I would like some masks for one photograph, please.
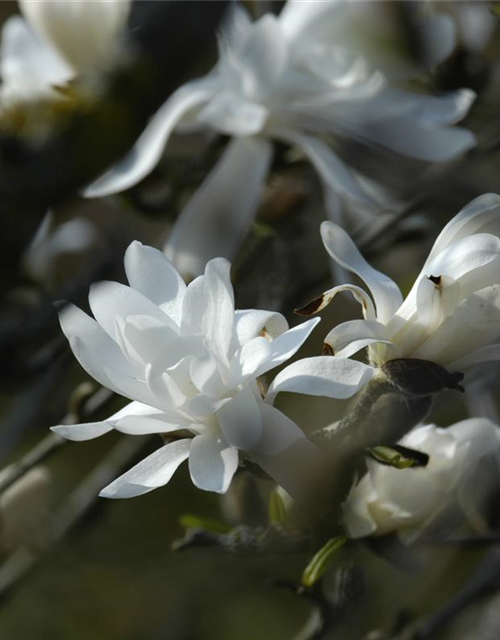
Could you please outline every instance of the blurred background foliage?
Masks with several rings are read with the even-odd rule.
[[[172,543],[183,536],[182,516],[191,515],[226,525],[266,526],[270,484],[241,473],[224,499],[194,489],[183,468],[167,487],[135,500],[109,501],[95,498],[101,486],[142,455],[157,448],[156,440],[136,438],[132,447],[113,434],[92,442],[66,445],[45,461],[43,489],[26,517],[37,533],[6,542],[0,517],[0,635],[7,640],[282,640],[314,637],[306,630],[320,611],[333,626],[323,637],[341,640],[400,640],[429,637],[446,640],[493,639],[499,637],[498,581],[491,580],[454,605],[463,588],[468,589],[484,559],[498,572],[500,561],[491,548],[465,547],[420,548],[418,569],[363,544],[344,549],[325,578],[324,591],[299,597],[293,590],[313,550],[288,551],[280,547],[236,553],[215,547],[194,547],[172,552]],[[122,256],[132,238],[160,247],[179,211],[221,153],[221,140],[198,135],[174,137],[158,168],[137,187],[113,199],[90,201],[79,197],[78,191],[129,148],[155,110],[184,80],[206,73],[216,60],[215,35],[227,2],[134,2],[127,36],[138,54],[133,62],[107,72],[99,100],[74,102],[68,112],[54,114],[46,104],[32,104],[19,127],[0,114],[0,210],[3,226],[0,236],[0,463],[5,467],[29,452],[68,411],[75,388],[89,380],[74,360],[59,330],[53,301],[70,300],[85,308],[88,285],[101,278],[123,280]],[[431,92],[471,86],[479,97],[465,124],[477,133],[479,146],[460,160],[437,167],[402,159],[377,148],[367,150],[346,142],[341,153],[355,166],[367,170],[406,205],[399,217],[370,220],[354,234],[366,256],[408,290],[440,228],[465,204],[481,193],[500,190],[500,39],[496,22],[482,48],[473,47],[463,32],[450,59],[415,80],[417,87]],[[329,266],[317,229],[324,216],[318,178],[286,147],[279,148],[257,218],[233,269],[238,306],[279,310],[295,323],[291,311],[330,286]],[[385,25],[378,45],[419,66],[426,53],[415,34],[414,13],[424,3],[400,2],[359,3],[358,11],[374,12]],[[77,251],[56,251],[48,256],[29,248],[48,207],[52,212],[50,235],[71,221],[80,220],[90,239]],[[332,422],[343,414],[348,403],[289,396],[278,401],[306,432]],[[465,417],[465,399],[444,394],[432,416],[441,426]],[[323,312],[323,328],[355,316],[356,308],[347,299]],[[91,415],[98,420],[120,406],[122,400],[105,398]],[[255,16],[280,9],[281,2],[245,2]],[[320,353],[325,330],[321,328],[298,357]],[[462,2],[428,2],[425,10],[458,13]],[[18,11],[15,2],[0,2],[0,21]],[[497,3],[476,3],[482,7],[496,21]],[[494,366],[481,374],[496,381]],[[44,134],[33,137],[33,121]]]

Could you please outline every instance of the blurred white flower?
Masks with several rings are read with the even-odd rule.
[[[380,535],[412,527],[423,527],[454,506],[458,505],[467,510],[468,493],[472,490],[482,466],[489,460],[500,472],[500,427],[484,418],[471,418],[445,428],[429,425],[417,427],[403,438],[400,445],[426,453],[430,456],[427,466],[403,469],[383,465],[373,460],[368,460],[368,472],[352,490],[343,507],[344,522],[350,536],[356,538],[372,535]],[[494,476],[489,474],[490,491],[495,480]]]
[[[243,9],[235,9],[219,40],[219,61],[214,70],[205,77],[187,84],[176,91],[153,118],[129,155],[85,190],[88,197],[104,196],[124,190],[136,184],[155,167],[173,130],[208,130],[233,137],[220,160],[180,216],[166,247],[167,254],[184,274],[199,274],[206,261],[215,256],[233,257],[252,221],[272,159],[273,139],[299,148],[316,169],[324,186],[326,204],[331,216],[337,215],[338,197],[345,197],[360,206],[381,208],[372,193],[321,137],[326,134],[378,144],[410,157],[428,161],[446,161],[475,145],[475,137],[469,130],[452,126],[466,115],[475,97],[472,91],[464,90],[437,97],[408,92],[388,86],[386,77],[358,52],[359,39],[350,38],[349,22],[350,10],[339,2],[288,2],[278,17],[267,13],[253,24]]]
[[[198,488],[221,493],[226,491],[238,466],[239,450],[243,450],[266,471],[293,493],[318,450],[292,421],[263,399],[257,378],[292,357],[307,338],[317,321],[309,321],[291,329],[281,314],[258,310],[235,311],[233,291],[229,276],[230,264],[224,259],[214,259],[207,264],[205,272],[187,286],[169,261],[161,252],[134,241],[125,253],[125,268],[130,286],[107,281],[91,287],[89,301],[95,320],[76,307],[69,304],[61,313],[61,324],[73,351],[83,368],[101,384],[134,401],[104,422],[54,427],[54,431],[71,440],[85,440],[102,435],[114,429],[131,435],[179,433],[169,442],[105,488],[100,495],[113,498],[130,497],[142,494],[167,483],[179,465],[188,458],[192,481]]]
[[[357,275],[368,286],[371,296],[358,286],[348,284],[334,287],[301,310],[305,314],[317,312],[327,306],[338,293],[348,290],[362,306],[364,319],[348,321],[337,326],[326,336],[325,344],[334,359],[348,359],[364,348],[368,349],[369,364],[360,363],[366,370],[366,378],[360,380],[360,389],[382,364],[397,358],[411,358],[432,361],[452,371],[461,371],[472,365],[489,361],[500,360],[500,345],[490,345],[500,334],[500,195],[486,194],[472,201],[448,223],[437,238],[420,274],[405,300],[395,282],[369,265],[346,232],[333,222],[324,222],[321,227],[323,242],[329,254],[339,265]],[[285,370],[279,375],[287,375]]]
[[[34,238],[23,256],[23,264],[32,277],[41,281],[49,281],[53,279],[54,271],[58,260],[61,256],[83,252],[98,242],[98,232],[95,226],[91,221],[81,217],[72,219],[53,228],[53,216],[49,211],[44,218]]]
[[[485,49],[494,34],[498,19],[492,10],[492,6],[485,3],[473,1],[466,1],[462,2],[445,4],[440,2],[429,1],[428,6],[438,12],[445,12],[453,17],[457,32],[458,40],[464,44],[467,49],[476,52],[480,52]]]
[[[18,4],[25,17],[13,16],[6,21],[1,33],[0,72],[2,83],[0,97],[2,101],[30,99],[53,94],[53,88],[63,86],[76,76],[102,64],[115,53],[118,40],[127,22],[131,4],[129,0],[42,0],[19,0]]]

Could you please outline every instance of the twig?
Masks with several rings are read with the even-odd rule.
[[[147,443],[144,439],[124,437],[84,480],[77,487],[70,495],[49,522],[48,527],[48,545],[44,550],[45,554],[54,548],[55,544],[63,538],[71,528],[79,522],[92,507],[96,500],[100,489],[114,479],[121,468],[134,458]],[[40,554],[28,547],[21,547],[12,553],[0,567],[0,598],[8,594],[29,572],[35,565],[40,558]]]
[[[51,457],[57,450],[67,442],[66,440],[57,434],[51,432],[29,451],[18,461],[7,467],[0,476],[0,495],[14,483],[18,480],[32,468]],[[81,409],[80,416],[75,415],[73,412],[69,412],[62,421],[65,424],[72,424],[78,421],[79,417],[86,418],[103,409],[110,401],[114,396],[113,392],[103,388],[86,400]]]

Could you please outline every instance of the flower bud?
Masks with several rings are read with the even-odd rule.
[[[344,520],[349,536],[356,538],[372,535],[382,535],[402,529],[425,526],[451,506],[461,507],[467,498],[468,488],[474,486],[475,479],[484,463],[490,458],[498,467],[500,463],[500,428],[485,418],[472,418],[455,424],[447,429],[431,425],[417,427],[401,440],[401,445],[429,455],[429,463],[425,466],[399,469],[381,464],[373,460],[368,460],[368,472],[352,490],[343,506]]]

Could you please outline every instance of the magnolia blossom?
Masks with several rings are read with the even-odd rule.
[[[352,490],[343,506],[344,522],[350,537],[357,538],[372,535],[382,535],[397,530],[424,526],[457,503],[466,509],[468,495],[477,482],[482,467],[489,462],[499,473],[500,469],[500,430],[497,425],[483,418],[472,418],[455,424],[447,429],[431,425],[417,427],[401,440],[401,445],[430,455],[428,466],[403,469],[383,465],[373,460],[368,460],[368,472]],[[487,495],[494,481],[490,473],[489,485],[483,487]]]
[[[396,282],[368,265],[345,230],[331,222],[324,222],[320,228],[326,250],[339,265],[357,275],[368,286],[371,296],[362,288],[348,284],[334,287],[300,311],[306,314],[322,310],[339,292],[349,291],[362,306],[364,319],[345,322],[332,329],[325,339],[326,350],[337,359],[347,359],[367,347],[369,364],[357,363],[366,369],[366,377],[360,379],[360,389],[369,380],[381,365],[394,358],[413,358],[435,362],[451,371],[460,371],[474,364],[500,359],[500,345],[490,345],[500,334],[500,195],[486,194],[475,199],[447,224],[438,237],[414,285],[404,301]]]
[[[350,138],[380,145],[406,156],[427,161],[445,161],[457,156],[475,144],[475,137],[469,130],[452,126],[466,115],[474,99],[473,91],[464,90],[437,97],[412,93],[391,87],[380,69],[375,68],[356,50],[359,43],[348,28],[351,9],[338,2],[316,2],[288,1],[279,15],[266,14],[254,23],[240,7],[233,11],[219,41],[219,62],[209,75],[180,87],[152,119],[129,155],[85,190],[88,197],[110,195],[135,185],[156,166],[172,131],[199,130],[227,135],[232,138],[217,164],[183,211],[166,246],[166,251],[181,271],[190,274],[200,273],[206,260],[218,255],[233,257],[253,218],[272,159],[274,139],[298,147],[315,168],[323,183],[327,208],[332,216],[337,216],[338,196],[349,199],[359,207],[380,207],[372,193],[321,137]],[[450,52],[448,29],[443,54]]]
[[[13,16],[6,21],[2,31],[0,55],[0,73],[2,78],[1,101],[6,102],[54,95],[54,87],[61,87],[80,74],[100,65],[115,52],[118,40],[127,22],[131,4],[130,0],[68,0],[64,1],[50,0],[19,0],[18,4],[24,16]]]
[[[170,441],[101,491],[103,497],[118,498],[137,496],[167,483],[179,465],[188,458],[192,481],[199,488],[220,493],[226,491],[238,466],[239,450],[243,450],[264,469],[293,493],[306,477],[310,464],[316,464],[317,449],[293,422],[264,399],[257,378],[293,356],[317,323],[311,320],[291,329],[281,314],[258,310],[235,311],[233,291],[229,276],[230,264],[224,259],[214,259],[207,264],[205,272],[187,286],[167,258],[159,251],[133,241],[125,255],[125,268],[130,286],[112,282],[98,283],[91,288],[89,302],[95,320],[73,305],[67,305],[61,314],[61,325],[75,355],[85,370],[103,385],[132,400],[126,407],[103,422],[53,427],[54,431],[71,440],[87,440],[114,430],[133,435],[162,434]]]

